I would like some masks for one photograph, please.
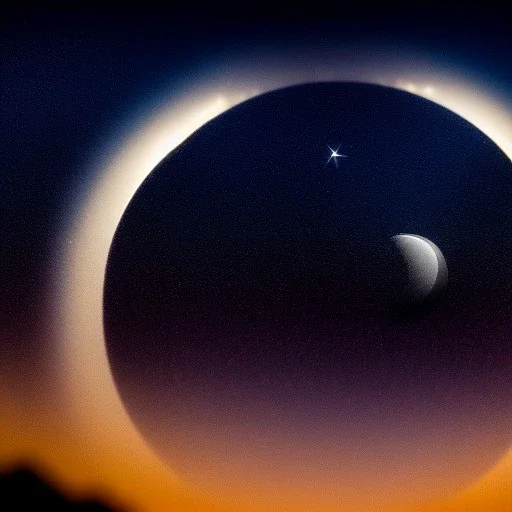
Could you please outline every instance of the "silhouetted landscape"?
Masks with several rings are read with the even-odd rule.
[[[61,491],[51,479],[24,465],[0,472],[0,509],[5,512],[38,511],[58,511],[95,512],[121,512],[118,508],[114,508],[95,498],[87,498],[79,500],[72,500]]]

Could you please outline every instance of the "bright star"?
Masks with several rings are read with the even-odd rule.
[[[326,166],[333,159],[336,166],[337,169],[338,167],[338,158],[347,158],[347,155],[339,154],[338,152],[341,146],[341,143],[336,150],[327,145],[327,146],[331,152],[331,154],[328,160]]]

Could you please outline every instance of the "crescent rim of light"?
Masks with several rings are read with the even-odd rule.
[[[136,455],[159,460],[139,434],[129,418],[116,389],[107,359],[102,320],[102,298],[105,270],[110,245],[123,212],[139,186],[160,160],[198,128],[227,109],[255,95],[292,85],[309,82],[332,81],[357,81],[390,86],[427,98],[447,108],[473,124],[491,139],[512,161],[512,107],[498,97],[493,97],[492,87],[471,77],[463,79],[464,73],[430,62],[428,66],[390,56],[387,65],[378,54],[373,63],[367,60],[358,71],[354,65],[346,72],[341,64],[315,70],[305,62],[287,70],[281,66],[270,67],[264,74],[254,71],[243,81],[239,69],[234,64],[232,69],[200,83],[171,100],[163,98],[158,106],[150,108],[133,123],[123,141],[118,143],[119,133],[114,133],[110,144],[105,144],[104,154],[87,165],[86,179],[77,184],[74,197],[70,197],[70,207],[64,219],[58,246],[57,265],[53,270],[55,283],[52,300],[54,323],[51,327],[61,382],[62,398],[79,431],[90,432],[92,428],[103,442],[127,443]],[[512,445],[496,467],[512,456]],[[472,487],[492,473],[492,468],[471,486]]]
[[[410,267],[415,267],[410,260],[411,258],[410,250],[402,244],[404,240],[412,240],[420,243],[430,252],[431,259],[435,260],[435,272],[430,281],[419,285],[418,296],[419,299],[425,299],[436,288],[443,288],[446,284],[448,273],[446,261],[442,252],[438,246],[429,239],[417,234],[401,233],[392,237],[392,238],[406,262],[409,269],[409,279],[414,278],[413,274],[418,270]],[[411,281],[408,286],[412,286]]]

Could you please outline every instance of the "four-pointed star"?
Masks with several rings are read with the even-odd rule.
[[[341,144],[337,147],[336,151],[328,145],[327,146],[331,152],[331,154],[328,160],[326,166],[333,159],[336,166],[337,169],[338,167],[338,159],[341,158],[347,158],[347,155],[339,154],[338,152],[341,146]]]

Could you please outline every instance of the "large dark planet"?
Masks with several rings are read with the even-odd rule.
[[[189,485],[232,500],[234,506],[266,504],[273,510],[295,510],[291,503],[302,502],[307,510],[342,510],[341,505],[382,510],[396,502],[425,501],[460,490],[492,466],[511,444],[512,368],[511,328],[512,266],[512,164],[505,154],[475,126],[438,104],[393,88],[357,83],[315,83],[270,92],[244,102],[205,124],[157,165],[130,202],[117,229],[109,254],[104,291],[104,321],[109,361],[118,390],[135,424],[154,448]],[[436,244],[446,260],[448,279],[440,294],[412,304],[407,295],[407,265],[392,238],[401,233],[416,234]],[[342,158],[328,160],[338,144]]]

